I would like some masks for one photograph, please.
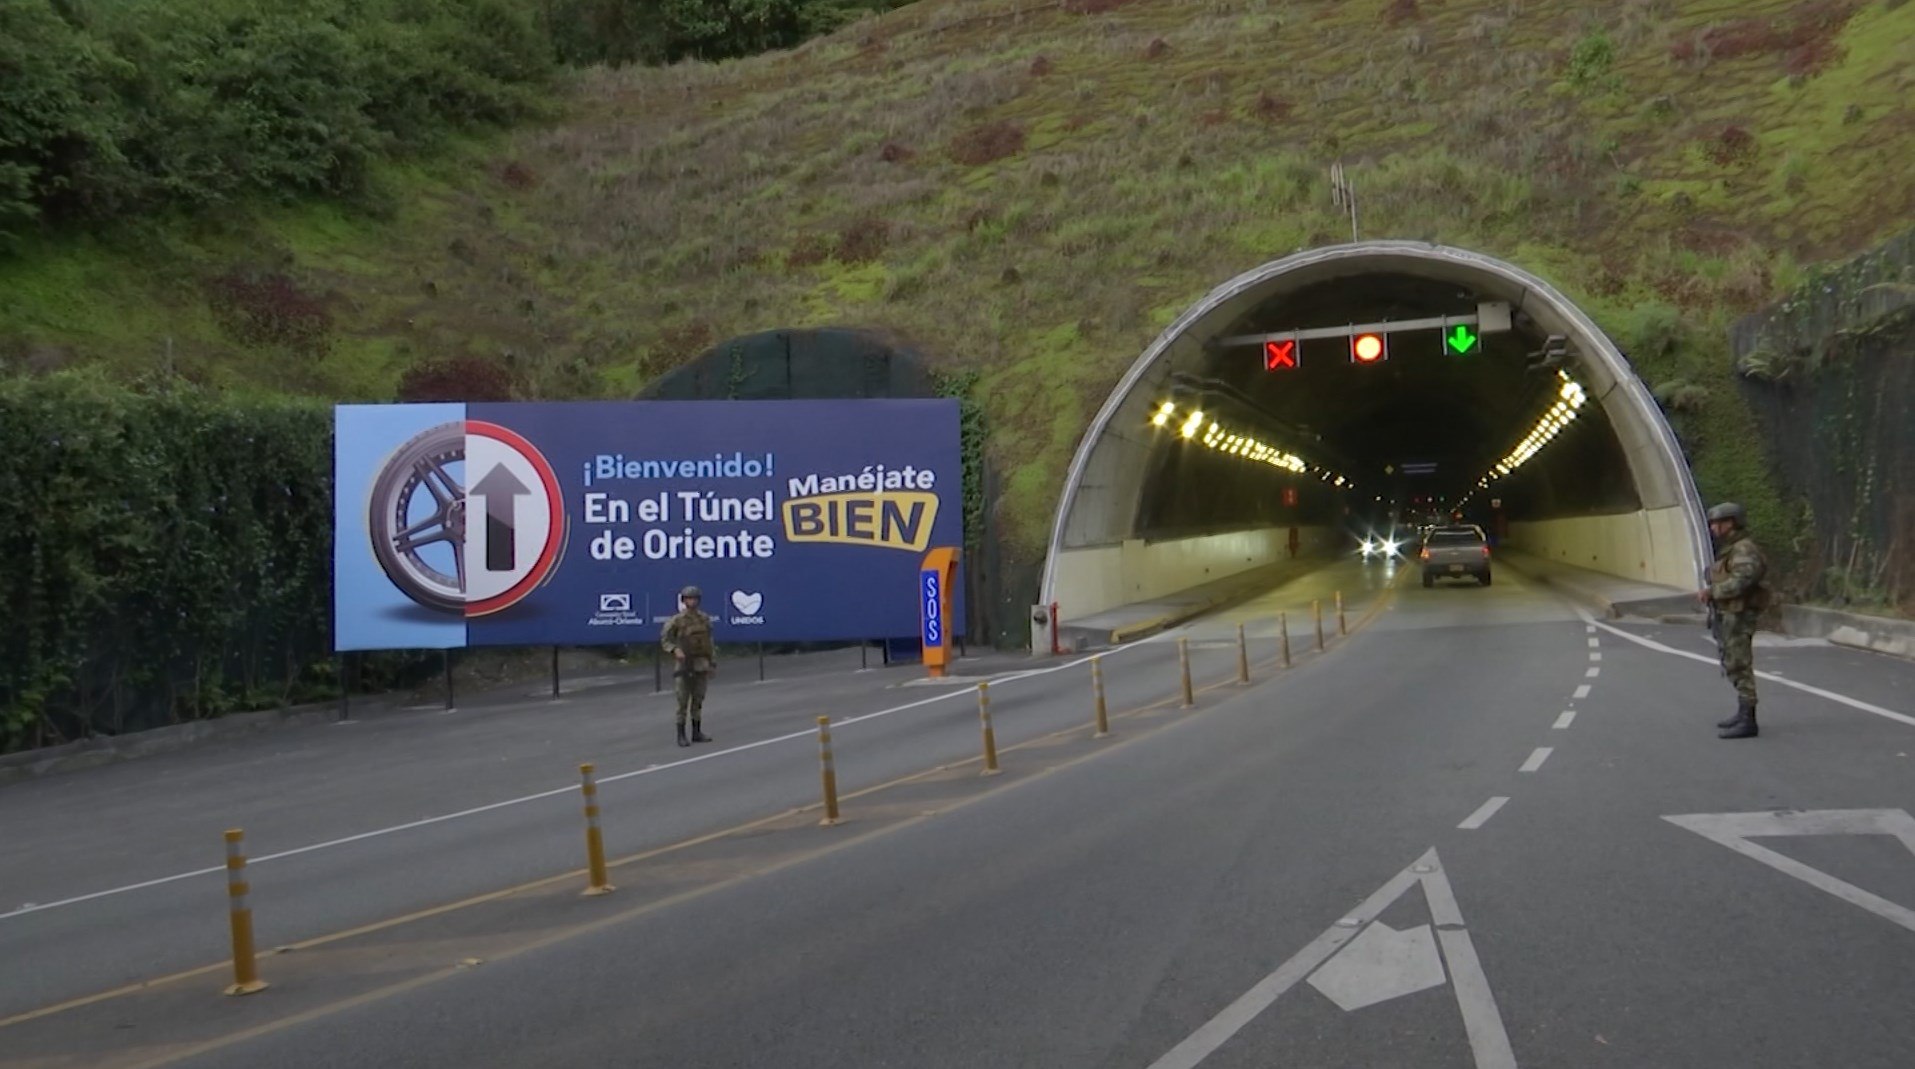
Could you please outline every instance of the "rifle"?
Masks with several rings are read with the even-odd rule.
[[[1712,599],[1708,604],[1707,615],[1707,627],[1709,632],[1713,637],[1718,648],[1719,658],[1724,648],[1724,640],[1721,629],[1721,614],[1719,608]],[[1726,667],[1722,667],[1722,675],[1727,676]]]

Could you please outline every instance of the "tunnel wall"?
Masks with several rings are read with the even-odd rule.
[[[1063,605],[1085,599],[1079,589],[1097,591],[1090,600],[1103,597],[1113,581],[1090,575],[1092,560],[1113,568],[1127,564],[1121,558],[1084,556],[1084,551],[1133,539],[1150,447],[1146,426],[1151,409],[1180,367],[1196,365],[1203,357],[1204,339],[1273,294],[1333,279],[1359,279],[1367,274],[1397,273],[1464,284],[1490,299],[1507,300],[1542,332],[1567,336],[1577,355],[1571,370],[1615,429],[1643,510],[1637,522],[1586,516],[1533,520],[1521,538],[1550,556],[1580,555],[1590,568],[1689,591],[1699,580],[1711,553],[1701,505],[1680,447],[1651,395],[1612,340],[1582,311],[1543,280],[1513,265],[1466,250],[1410,241],[1372,241],[1302,251],[1245,273],[1216,288],[1167,327],[1124,375],[1086,431],[1066,479],[1040,585],[1040,605],[1057,600],[1066,619],[1076,614]],[[1142,584],[1160,588],[1176,580],[1150,578]]]
[[[1686,590],[1695,588],[1697,578],[1690,570],[1685,545],[1690,523],[1683,508],[1663,508],[1602,515],[1511,522],[1505,544],[1539,557],[1624,578]]]
[[[1118,543],[1065,550],[1057,559],[1060,595],[1059,612],[1064,619],[1080,619],[1106,610],[1169,595],[1288,559],[1288,527],[1230,532],[1199,537],[1153,541],[1133,539]],[[1319,527],[1298,527],[1300,554],[1337,546],[1341,535],[1336,529]]]

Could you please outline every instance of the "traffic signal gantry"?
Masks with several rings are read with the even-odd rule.
[[[1511,306],[1506,302],[1479,302],[1475,314],[1438,316],[1418,319],[1315,328],[1228,337],[1213,343],[1219,346],[1258,346],[1262,352],[1264,371],[1273,372],[1300,369],[1302,341],[1317,339],[1342,338],[1347,341],[1349,362],[1361,365],[1381,364],[1389,359],[1391,335],[1415,331],[1437,331],[1439,353],[1450,356],[1480,355],[1485,335],[1511,331]]]

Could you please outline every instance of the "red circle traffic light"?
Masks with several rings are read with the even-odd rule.
[[[1356,337],[1353,343],[1353,353],[1359,362],[1368,363],[1377,361],[1383,355],[1383,343],[1381,337],[1375,334],[1367,334]]]

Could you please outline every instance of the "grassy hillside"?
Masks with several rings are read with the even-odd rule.
[[[1734,393],[1722,325],[1801,279],[1805,265],[1859,249],[1915,220],[1915,72],[1915,5],[1896,0],[926,0],[787,53],[724,64],[592,72],[575,81],[558,124],[461,147],[428,165],[379,172],[377,212],[314,204],[29,249],[0,266],[0,359],[15,369],[99,362],[133,375],[162,367],[204,382],[347,399],[392,398],[409,366],[452,356],[497,362],[527,397],[623,396],[722,337],[770,327],[857,323],[901,329],[951,369],[975,369],[1008,487],[999,514],[1022,547],[1038,546],[1077,435],[1125,365],[1186,304],[1232,274],[1303,247],[1349,239],[1326,188],[1329,165],[1342,160],[1358,188],[1363,236],[1441,240],[1505,256],[1550,278],[1599,316],[1674,411],[1707,495],[1738,495],[1773,530],[1794,522],[1745,443],[1754,425]]]

